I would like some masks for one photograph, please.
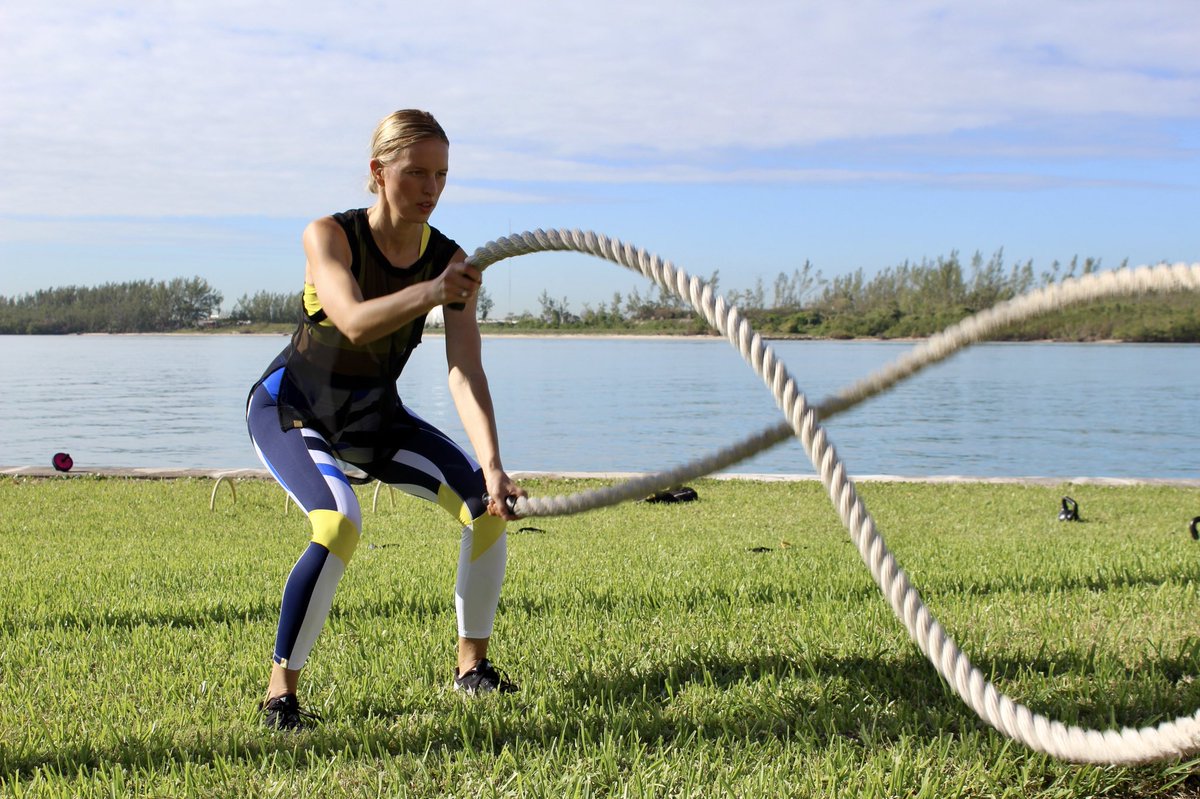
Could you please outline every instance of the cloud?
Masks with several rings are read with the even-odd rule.
[[[0,11],[0,213],[167,215],[258,214],[313,215],[337,203],[361,202],[369,133],[377,119],[398,106],[428,107],[438,115],[454,141],[452,170],[464,198],[503,202],[545,200],[545,182],[667,182],[747,180],[943,180],[945,172],[906,165],[899,145],[937,141],[972,157],[975,133],[1027,136],[1030,146],[1003,158],[1038,157],[1030,132],[1050,128],[1051,138],[1073,140],[1072,125],[1119,126],[1117,142],[1090,141],[1091,150],[1169,151],[1175,144],[1158,133],[1170,120],[1196,120],[1200,94],[1200,7],[1190,0],[1145,6],[1116,0],[1073,2],[890,3],[722,2],[469,2],[399,6],[359,0],[343,3],[104,3],[64,0],[50,4],[19,3]],[[813,152],[844,147],[838,165],[813,165]],[[955,171],[975,180],[989,173],[970,163]],[[770,170],[751,163],[768,156]]]

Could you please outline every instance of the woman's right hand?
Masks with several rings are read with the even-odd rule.
[[[475,296],[481,284],[482,274],[480,270],[468,264],[464,261],[452,261],[446,268],[435,280],[435,291],[440,300],[442,305],[463,305]]]

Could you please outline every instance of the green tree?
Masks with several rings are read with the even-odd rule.
[[[539,297],[541,308],[540,320],[547,327],[557,328],[577,322],[578,318],[569,311],[567,299],[557,300],[551,297],[548,291],[544,290]]]
[[[251,296],[244,295],[238,300],[230,314],[232,319],[258,323],[275,323],[292,322],[297,318],[303,297],[298,293],[276,293],[260,291]]]
[[[481,286],[477,296],[477,308],[478,318],[483,321],[487,321],[491,312],[494,307],[494,302],[485,286]]]
[[[168,321],[178,327],[193,325],[203,319],[210,318],[219,307],[223,298],[221,293],[212,288],[203,278],[194,277],[189,279],[173,278],[166,286],[166,306],[169,310]]]

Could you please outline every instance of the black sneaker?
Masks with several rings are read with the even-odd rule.
[[[259,704],[264,714],[264,725],[269,728],[279,730],[300,730],[312,725],[310,723],[322,720],[319,715],[301,709],[295,694],[283,694]]]
[[[471,669],[460,676],[456,667],[453,683],[454,690],[464,692],[469,695],[492,693],[510,693],[518,691],[518,686],[505,677],[487,660],[483,659]]]

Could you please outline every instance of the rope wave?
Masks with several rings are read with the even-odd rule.
[[[1066,725],[1035,713],[998,691],[970,661],[927,608],[885,542],[820,423],[847,410],[1011,324],[1098,299],[1147,293],[1200,291],[1200,263],[1161,264],[1086,275],[1049,286],[995,306],[947,328],[888,365],[815,406],[811,405],[785,366],[743,316],[700,279],[637,247],[590,231],[541,229],[497,239],[474,251],[468,262],[482,269],[507,258],[544,251],[573,251],[596,256],[637,272],[686,301],[735,348],[769,388],[786,420],[678,467],[572,495],[519,498],[514,508],[522,517],[571,515],[636,499],[732,465],[795,435],[802,443],[848,533],[884,597],[939,674],[978,716],[1001,732],[1035,750],[1068,761],[1125,765],[1179,758],[1200,752],[1200,711],[1152,727],[1095,730]]]

